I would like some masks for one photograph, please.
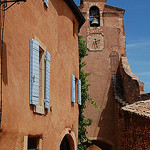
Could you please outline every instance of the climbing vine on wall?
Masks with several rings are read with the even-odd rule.
[[[80,35],[79,37],[79,71],[81,83],[82,87],[81,85],[81,89],[82,95],[81,93],[82,100],[82,104],[83,105],[79,106],[79,119],[78,136],[78,150],[86,150],[87,148],[85,144],[85,142],[89,142],[90,144],[90,140],[87,137],[87,132],[86,127],[90,126],[92,122],[92,119],[88,118],[87,120],[84,115],[84,111],[86,107],[86,101],[88,101],[96,108],[100,111],[99,107],[96,104],[94,100],[92,100],[87,92],[90,85],[87,82],[89,81],[86,79],[89,74],[90,73],[85,73],[83,69],[82,68],[87,64],[81,60],[86,56],[87,56],[86,46],[85,45],[85,41],[81,39],[83,38]]]

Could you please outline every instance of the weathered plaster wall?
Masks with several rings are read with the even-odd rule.
[[[42,0],[39,1],[31,0],[25,3],[21,3],[21,5],[15,5],[6,12],[4,39],[5,46],[3,60],[3,104],[2,127],[2,131],[0,134],[0,149],[3,150],[7,149],[12,150],[21,150],[23,147],[23,139],[25,135],[42,135],[43,143],[43,149],[59,150],[60,136],[65,128],[70,128],[75,134],[77,144],[78,130],[78,103],[71,104],[71,74],[74,74],[79,79],[78,58],[78,23],[72,12],[63,0],[53,0],[49,1],[49,8],[46,9]],[[50,106],[52,106],[52,112],[48,111],[46,115],[33,114],[33,108],[29,105],[29,70],[30,62],[29,58],[30,50],[30,38],[34,37],[35,34],[47,48],[51,55],[50,92]],[[73,20],[76,25],[76,31],[75,36],[73,36]]]

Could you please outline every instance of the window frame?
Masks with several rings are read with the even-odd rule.
[[[34,105],[32,106],[34,106],[33,109],[34,112],[39,114],[44,115],[46,114],[46,109],[50,109],[48,108],[46,108],[45,105],[45,100],[46,92],[45,94],[46,88],[46,53],[47,55],[46,47],[39,39],[35,34],[33,40],[37,41],[39,44],[39,93],[38,104]],[[42,56],[40,60],[40,50],[41,51],[43,51],[42,55],[41,56]],[[49,91],[50,93],[50,88]],[[41,73],[40,71],[41,69]],[[31,102],[30,104],[32,104]]]

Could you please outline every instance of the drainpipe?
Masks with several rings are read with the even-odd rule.
[[[1,81],[0,86],[1,84],[0,90],[1,88],[0,93],[0,128],[1,130],[1,126],[2,114],[2,77],[3,73],[2,75],[3,66],[2,68],[3,64],[3,42],[4,28],[5,12],[5,11],[1,11],[2,21],[1,34]],[[4,6],[0,7],[3,9],[2,7]]]

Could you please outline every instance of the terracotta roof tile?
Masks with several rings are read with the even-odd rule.
[[[121,108],[124,110],[125,111],[126,111],[137,114],[141,116],[147,117],[150,118],[150,100],[146,100],[144,101],[139,101],[129,105],[127,105]]]

